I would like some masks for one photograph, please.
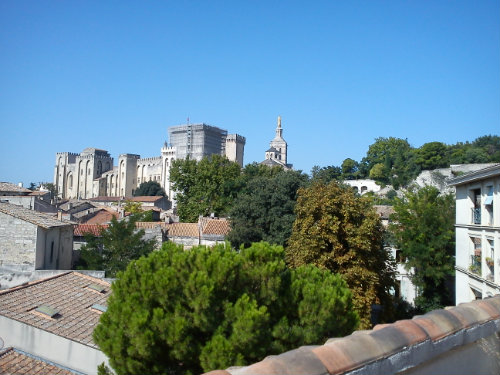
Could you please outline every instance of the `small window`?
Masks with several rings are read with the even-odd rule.
[[[88,284],[87,288],[97,292],[100,293],[105,293],[105,289],[102,285],[94,283],[93,283],[89,285]]]
[[[49,318],[54,318],[60,315],[58,311],[54,308],[48,305],[41,305],[37,307],[36,307],[34,311],[43,315]]]
[[[99,304],[93,304],[91,307],[91,309],[96,310],[100,313],[103,313],[107,311],[107,306],[106,306]]]

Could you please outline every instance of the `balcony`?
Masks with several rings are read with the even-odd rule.
[[[469,271],[479,276],[483,275],[482,274],[481,263],[481,255],[475,255],[471,256],[471,263],[469,267]]]

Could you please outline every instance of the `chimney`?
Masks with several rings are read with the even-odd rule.
[[[18,187],[22,188],[23,187],[23,183],[21,182],[19,182],[18,185]]]
[[[58,210],[57,214],[57,218],[59,221],[63,221],[62,218],[62,211],[60,210]]]

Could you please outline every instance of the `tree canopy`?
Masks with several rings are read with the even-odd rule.
[[[429,142],[418,148],[412,147],[407,140],[393,137],[386,138],[382,137],[376,138],[374,143],[370,145],[365,157],[359,163],[351,158],[345,159],[340,167],[336,166],[323,167],[315,166],[311,171],[312,181],[321,180],[326,183],[332,180],[344,180],[366,178],[371,178],[382,184],[391,184],[396,189],[407,186],[423,170],[431,170],[446,167],[452,164],[483,163],[500,163],[500,137],[495,135],[487,135],[478,138],[472,142],[458,143],[450,146],[440,142]]]
[[[161,186],[157,181],[148,181],[140,184],[138,188],[134,190],[133,195],[134,196],[166,196],[166,194],[164,190]]]
[[[450,194],[441,196],[438,189],[430,185],[419,190],[410,190],[406,193],[404,198],[397,198],[394,207],[395,213],[392,217],[393,222],[391,229],[395,247],[401,250],[402,254],[407,260],[405,266],[409,269],[414,268],[413,282],[418,288],[420,292],[415,301],[416,307],[424,311],[441,308],[452,303],[453,299],[446,285],[447,280],[453,275],[455,243],[454,239],[455,205],[454,197]]]
[[[341,275],[346,281],[353,294],[354,305],[360,316],[362,329],[370,327],[371,304],[382,304],[388,316],[391,311],[391,289],[394,285],[394,268],[383,245],[383,228],[379,218],[372,206],[369,198],[357,196],[352,189],[333,181],[328,184],[314,182],[310,187],[300,189],[295,209],[296,217],[287,249],[287,261],[294,268],[308,263]]]
[[[265,241],[273,244],[284,245],[290,236],[292,226],[295,219],[294,208],[297,196],[297,190],[307,182],[309,176],[297,171],[285,171],[280,168],[276,175],[267,175],[257,176],[249,180],[243,191],[236,198],[233,206],[229,213],[232,229],[228,236],[228,240],[238,249],[243,244],[246,248],[253,242]]]
[[[131,263],[112,285],[113,292],[108,301],[108,308],[94,332],[94,340],[108,357],[111,365],[117,374],[194,374],[235,365],[244,365],[263,359],[266,355],[279,353],[303,345],[323,342],[328,337],[343,336],[355,330],[358,319],[352,308],[351,294],[341,277],[311,266],[288,269],[285,263],[283,247],[257,243],[237,253],[221,244],[211,249],[201,246],[184,251],[182,247],[166,242],[162,249]]]
[[[129,262],[148,254],[154,250],[156,243],[154,239],[148,240],[143,240],[144,230],[136,230],[135,223],[140,217],[140,213],[139,216],[133,215],[129,216],[127,220],[118,220],[113,216],[111,222],[106,229],[102,229],[99,236],[95,236],[89,234],[85,236],[87,244],[83,246],[80,251],[80,259],[76,266],[77,269],[105,270],[107,277],[115,277],[118,271],[125,270]]]
[[[213,213],[218,216],[227,214],[240,188],[241,178],[240,180],[241,168],[237,163],[229,161],[227,158],[219,155],[212,155],[199,161],[188,159],[183,160],[179,159],[173,162],[170,171],[170,178],[173,188],[177,193],[176,198],[178,206],[178,213],[181,221],[190,222],[197,221],[199,216],[207,216]]]

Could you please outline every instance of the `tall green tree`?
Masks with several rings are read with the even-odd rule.
[[[333,181],[328,184],[316,183],[307,188],[300,189],[295,210],[296,217],[287,249],[287,261],[294,268],[308,263],[341,275],[346,281],[353,294],[354,305],[360,316],[362,329],[371,327],[370,317],[372,304],[380,304],[384,306],[386,314],[390,314],[392,300],[390,292],[394,285],[394,267],[384,247],[383,238],[383,228],[379,218],[373,208],[369,198],[357,196],[351,188]]]
[[[95,236],[89,234],[85,236],[87,244],[83,246],[80,251],[80,259],[76,266],[77,269],[105,270],[107,277],[115,277],[118,271],[123,271],[131,261],[148,254],[154,250],[156,243],[154,239],[148,240],[142,239],[145,233],[143,229],[137,231],[135,227],[135,222],[140,218],[140,214],[128,216],[128,220],[117,220],[114,216],[107,228],[102,229],[99,236]]]
[[[164,190],[161,186],[157,181],[148,181],[140,184],[138,188],[134,190],[133,195],[136,196],[166,196],[166,194]]]
[[[343,162],[341,166],[342,172],[342,178],[346,180],[354,179],[358,177],[359,163],[354,160],[350,158],[346,158]]]
[[[429,142],[421,146],[416,152],[417,155],[416,162],[422,170],[432,170],[437,168],[441,168],[449,166],[449,160],[447,154],[447,146],[440,142]]]
[[[441,196],[438,189],[430,185],[419,190],[410,190],[406,193],[404,198],[397,199],[394,207],[395,213],[392,217],[391,231],[395,246],[400,249],[407,261],[405,265],[408,269],[414,269],[412,280],[419,290],[419,294],[415,301],[416,307],[423,311],[427,311],[445,306],[453,303],[453,298],[448,289],[447,282],[454,273],[454,253],[455,249],[454,234],[455,212],[455,200],[451,194]]]
[[[415,156],[414,151],[407,140],[392,137],[386,138],[381,137],[376,139],[374,143],[370,145],[366,155],[361,162],[359,167],[361,175],[372,178],[382,183],[389,183],[395,186],[396,189],[407,184],[412,179],[418,175],[419,171],[418,165],[415,164],[414,160]]]
[[[187,159],[185,160],[178,159],[173,162],[170,171],[170,178],[173,188],[177,193],[176,197],[179,217],[181,221],[188,222],[192,222],[197,221],[199,216],[207,216],[213,213],[218,216],[226,215],[231,206],[233,201],[241,187],[241,168],[237,163],[229,161],[227,158],[219,155],[212,155],[199,161]]]
[[[173,243],[166,243],[161,250],[130,264],[126,271],[120,274],[112,286],[113,292],[108,301],[108,308],[94,332],[95,341],[110,360],[110,364],[118,374],[194,374],[235,365],[244,365],[263,359],[266,355],[279,353],[303,345],[324,342],[325,338],[346,335],[356,328],[357,317],[352,309],[351,294],[341,277],[309,266],[291,270],[285,265],[283,248],[263,243],[254,244],[249,248],[236,252],[222,245],[213,248],[195,247],[187,251]]]
[[[340,180],[343,178],[342,171],[341,167],[334,166],[330,166],[324,167],[314,166],[311,171],[311,181],[323,181],[324,183],[328,183],[333,180]]]
[[[488,158],[488,162],[496,163],[500,162],[500,136],[494,135],[487,135],[485,136],[479,137],[472,142],[473,147],[479,148],[483,150],[486,154]]]
[[[249,181],[242,192],[237,197],[232,208],[229,213],[232,229],[228,236],[228,240],[238,249],[243,244],[246,248],[254,242],[258,242],[263,240],[272,244],[285,245],[290,235],[293,223],[295,219],[294,208],[297,197],[297,190],[308,182],[308,176],[298,171],[285,171],[281,169],[276,175],[260,176],[254,178]]]

